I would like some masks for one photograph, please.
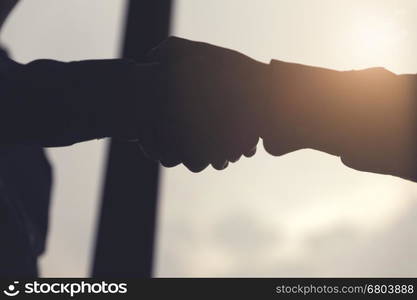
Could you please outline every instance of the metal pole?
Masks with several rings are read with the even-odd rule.
[[[114,277],[139,277],[146,278],[152,276],[152,267],[154,247],[155,226],[157,206],[159,167],[156,163],[150,161],[143,156],[137,145],[113,140],[110,146],[105,183],[102,199],[102,204],[92,273],[93,277],[107,276]],[[144,61],[146,53],[153,47],[168,36],[170,20],[172,1],[162,0],[135,1],[130,0],[129,3],[124,41],[123,57]]]

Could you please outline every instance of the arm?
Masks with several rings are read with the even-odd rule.
[[[280,155],[303,148],[312,148],[340,156],[346,165],[359,170],[393,175],[413,180],[417,179],[417,150],[416,146],[417,124],[416,114],[417,104],[417,75],[396,75],[382,68],[374,68],[358,71],[338,71],[275,61],[271,63],[270,104],[268,122],[269,126],[263,134],[265,148],[273,155]]]
[[[1,97],[0,104],[0,139],[2,143],[34,143],[46,146],[63,146],[86,140],[105,137],[138,138],[139,132],[150,116],[149,105],[144,105],[146,100],[154,96],[156,90],[154,84],[156,73],[154,65],[139,65],[129,60],[96,60],[64,63],[52,60],[38,60],[25,65],[18,64],[12,61],[3,59],[0,72]]]
[[[92,61],[65,63],[48,60],[35,61],[27,65],[19,65],[14,63],[10,65],[0,64],[0,84],[4,86],[0,91],[4,93],[0,100],[0,138],[3,142],[16,143],[36,143],[49,146],[62,146],[89,139],[108,136],[137,140],[149,156],[167,166],[173,166],[182,163],[196,173],[211,164],[217,169],[224,169],[229,161],[234,162],[243,155],[250,156],[254,154],[259,137],[259,132],[256,124],[259,119],[253,112],[250,100],[257,95],[258,89],[248,85],[242,90],[242,82],[264,82],[258,78],[268,66],[231,51],[221,52],[209,47],[208,55],[217,55],[214,61],[205,55],[195,57],[191,54],[208,48],[205,44],[197,45],[181,39],[171,39],[162,45],[150,60],[158,62],[147,65],[140,65],[124,60]]]
[[[281,155],[304,148],[311,148],[339,156],[346,165],[359,170],[393,175],[417,181],[417,127],[416,113],[417,89],[417,75],[396,75],[382,68],[374,68],[358,71],[338,71],[277,61],[273,61],[268,65],[255,61],[238,52],[204,43],[172,37],[153,51],[153,58],[171,67],[175,84],[170,95],[179,100],[176,104],[183,104],[182,100],[187,100],[187,110],[186,119],[194,116],[199,120],[205,120],[205,125],[214,130],[215,137],[207,135],[209,142],[204,149],[214,148],[214,153],[220,153],[217,145],[223,144],[231,146],[235,149],[250,149],[248,145],[256,145],[257,140],[252,140],[253,135],[263,137],[265,149],[273,155]],[[220,144],[214,139],[226,137]],[[238,140],[245,141],[245,144],[236,144]],[[188,124],[199,124],[194,119]],[[196,130],[197,136],[204,131]],[[230,129],[232,134],[223,134]],[[203,105],[198,104],[204,98]],[[207,107],[212,102],[214,107]]]

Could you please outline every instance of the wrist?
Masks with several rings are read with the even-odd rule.
[[[258,134],[262,137],[263,133],[272,125],[265,121],[269,118],[265,118],[271,113],[271,107],[273,100],[273,91],[272,74],[272,70],[271,65],[259,62],[256,62],[255,70],[254,82],[253,82],[255,89],[253,101],[255,102],[253,111],[255,115],[254,118],[261,134]]]
[[[327,143],[334,145],[339,133],[337,129],[338,121],[336,117],[340,109],[336,103],[341,100],[338,95],[343,88],[343,81],[342,72],[298,64],[272,60],[270,64],[271,71],[270,90],[270,100],[266,114],[267,118],[266,137],[274,136],[276,141],[281,140],[283,145],[282,153],[286,153],[300,149],[309,148],[320,150],[327,149]]]
[[[265,80],[265,88],[264,97],[265,101],[264,112],[264,125],[262,133],[262,137],[266,140],[273,146],[270,152],[277,156],[307,147],[306,137],[309,129],[305,104],[308,93],[304,92],[304,87],[298,77],[304,73],[299,70],[300,65],[274,60],[271,61],[268,65],[268,71],[264,72],[269,76]]]

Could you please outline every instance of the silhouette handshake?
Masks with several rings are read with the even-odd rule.
[[[413,75],[396,75],[382,68],[375,68],[358,71],[338,71],[277,61],[266,64],[254,60],[238,52],[204,43],[171,37],[150,52],[150,60],[154,62],[158,71],[158,94],[155,104],[156,117],[140,140],[141,147],[151,157],[168,167],[182,163],[195,173],[211,165],[218,170],[225,168],[229,162],[235,162],[243,155],[249,157],[255,154],[258,139],[262,137],[266,151],[277,156],[305,148],[311,148],[339,156],[346,165],[359,170],[393,175],[417,181],[416,162],[416,123],[417,77]]]

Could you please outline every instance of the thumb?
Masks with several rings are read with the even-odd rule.
[[[270,154],[274,156],[280,156],[305,148],[301,144],[294,142],[289,141],[288,139],[282,138],[265,138],[264,136],[263,141],[264,149]]]
[[[149,51],[148,58],[154,61],[168,62],[181,59],[187,57],[196,55],[196,49],[199,48],[198,43],[193,41],[173,36],[171,36]]]

